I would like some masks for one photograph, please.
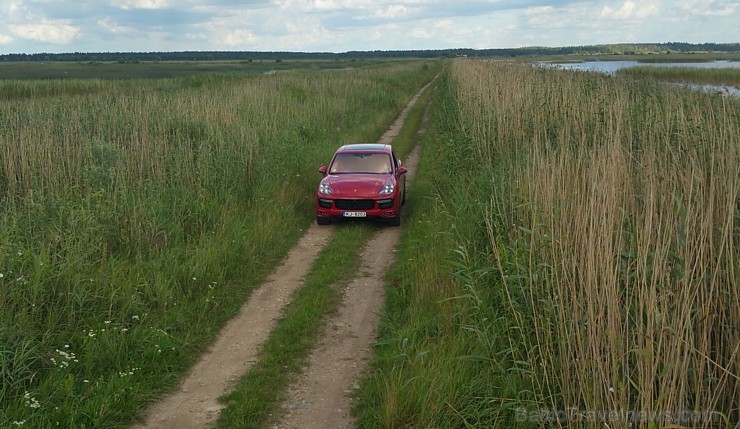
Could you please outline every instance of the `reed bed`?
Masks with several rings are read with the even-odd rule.
[[[738,243],[740,239],[740,104],[735,100],[643,81],[581,73],[535,69],[524,65],[456,60],[449,71],[456,96],[460,131],[474,144],[471,161],[491,178],[474,193],[490,196],[483,228],[490,241],[488,266],[496,266],[499,276],[486,287],[504,289],[506,302],[492,304],[506,307],[520,344],[511,351],[513,362],[527,362],[523,371],[535,395],[530,402],[512,401],[518,424],[549,427],[654,427],[658,425],[679,425],[687,427],[731,427],[740,421],[740,295]]]
[[[643,79],[652,79],[664,81],[705,84],[729,85],[740,88],[740,68],[704,68],[682,67],[667,67],[639,66],[637,67],[631,67],[619,70],[617,74],[629,77]]]
[[[420,86],[430,80],[438,66],[431,63],[401,62],[388,66],[358,70],[284,72],[268,76],[207,74],[168,79],[130,80],[3,81],[0,102],[0,427],[124,427],[133,421],[146,402],[171,387],[239,306],[313,219],[311,196],[319,174],[315,171],[343,143],[376,140]]]

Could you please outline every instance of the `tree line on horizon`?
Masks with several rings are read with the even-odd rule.
[[[510,57],[556,55],[643,54],[676,53],[740,53],[740,43],[705,43],[697,44],[677,42],[669,43],[617,44],[557,47],[539,47],[480,49],[465,48],[434,50],[394,50],[350,51],[341,53],[321,52],[297,52],[219,51],[142,52],[81,52],[59,53],[35,53],[31,54],[17,53],[0,55],[0,62],[45,61],[57,61],[80,62],[88,61],[99,62],[176,61],[227,61],[231,60],[252,61],[299,60],[338,60],[389,59],[418,58],[438,58],[462,56],[481,57]]]

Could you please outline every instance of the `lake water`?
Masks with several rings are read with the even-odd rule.
[[[609,74],[613,74],[617,71],[623,68],[642,66],[667,67],[715,68],[733,68],[740,69],[740,61],[736,61],[718,60],[720,61],[689,63],[650,63],[634,61],[589,61],[569,63],[545,62],[538,62],[539,66],[566,70],[589,71],[594,71]],[[723,92],[735,97],[740,97],[740,88],[726,85],[701,84],[678,84],[680,85],[703,90],[709,92]]]
[[[740,61],[727,61],[723,60],[721,61],[686,63],[652,63],[633,61],[589,61],[569,63],[545,62],[539,62],[540,66],[547,67],[551,67],[568,70],[594,71],[612,74],[623,68],[642,66],[667,67],[715,68],[735,68],[740,69]]]

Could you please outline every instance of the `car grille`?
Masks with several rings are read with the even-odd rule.
[[[362,200],[340,199],[336,199],[334,201],[336,209],[347,210],[369,210],[375,208],[375,200]]]

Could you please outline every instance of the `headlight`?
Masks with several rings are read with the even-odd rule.
[[[322,194],[328,195],[332,194],[332,190],[328,183],[321,183],[319,187],[319,193]]]
[[[386,184],[385,184],[378,194],[382,195],[386,195],[391,194],[394,192],[394,184],[390,183]]]

